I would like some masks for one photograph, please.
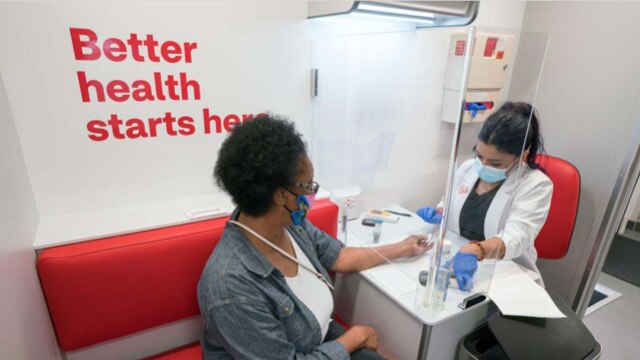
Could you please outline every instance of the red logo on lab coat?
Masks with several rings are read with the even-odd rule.
[[[467,194],[469,191],[469,189],[467,185],[463,183],[463,184],[460,185],[459,190],[459,194]]]

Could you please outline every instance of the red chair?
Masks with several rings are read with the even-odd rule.
[[[546,172],[554,186],[550,209],[547,219],[536,239],[534,245],[537,251],[539,258],[546,259],[559,259],[564,257],[568,251],[576,219],[579,203],[581,181],[579,172],[571,163],[556,157],[544,155],[538,155],[536,161]]]

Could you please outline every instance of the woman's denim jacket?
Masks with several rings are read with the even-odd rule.
[[[201,339],[203,359],[257,359],[261,360],[306,359],[350,359],[350,355],[342,345],[336,341],[322,342],[321,328],[313,313],[298,299],[288,286],[282,273],[277,269],[253,246],[236,225],[228,223],[219,243],[208,260],[198,285],[198,302],[205,324]],[[340,243],[305,220],[301,225],[288,227],[289,232],[317,270],[330,281],[327,271],[334,263],[342,247]],[[230,217],[237,220],[238,213],[237,209]]]

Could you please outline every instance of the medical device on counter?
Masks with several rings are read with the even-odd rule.
[[[399,217],[389,212],[377,209],[372,209],[367,212],[366,217],[370,219],[376,220],[380,220],[384,222],[392,223],[396,223],[399,221]]]
[[[380,239],[382,228],[383,221],[379,219],[376,219],[375,221],[375,225],[373,231],[373,241],[374,243],[378,243]]]
[[[427,287],[424,294],[423,303],[424,307],[432,307],[435,311],[443,310],[449,286],[450,288],[451,267],[451,263],[450,261],[452,257],[451,250],[452,245],[450,241],[445,239],[442,245],[442,253],[440,266],[436,267],[436,253],[432,254],[430,270],[428,273],[425,284]],[[430,279],[428,279],[435,275],[435,282],[432,295],[428,286]]]
[[[507,79],[511,69],[514,56],[514,36],[505,34],[479,33],[475,35],[471,58],[464,107],[463,122],[482,122],[506,101]],[[466,51],[468,46],[465,33],[452,35],[449,52],[445,80],[442,115],[442,122],[456,123],[459,117],[459,101]]]

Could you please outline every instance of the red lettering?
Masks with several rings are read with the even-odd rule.
[[[182,57],[181,56],[182,54],[181,49],[179,44],[173,41],[167,41],[162,44],[161,48],[161,52],[162,56],[167,62],[172,63],[176,63],[180,61]]]
[[[127,84],[123,81],[119,80],[113,80],[107,84],[107,93],[109,97],[113,100],[117,102],[123,102],[129,99],[129,88]]]
[[[180,98],[176,92],[176,88],[179,82],[174,79],[173,75],[168,75],[166,80],[164,82],[168,90],[169,94],[169,98],[172,100],[180,100]]]
[[[186,63],[192,63],[193,51],[198,48],[197,43],[185,42],[181,43],[170,40],[161,43],[155,39],[153,34],[146,34],[144,40],[140,38],[134,33],[130,33],[128,39],[108,38],[103,42],[101,47],[98,43],[98,37],[93,30],[85,28],[69,28],[74,55],[76,60],[83,60],[94,61],[100,59],[103,53],[108,60],[116,62],[121,62],[128,58],[129,47],[133,60],[139,62],[149,61],[157,63],[161,61],[165,61],[169,63],[179,63],[182,59]],[[144,55],[145,47],[146,49],[146,60]]]
[[[240,122],[240,118],[237,115],[233,114],[229,114],[231,115],[227,115],[224,119],[224,127],[227,132],[229,132],[233,131],[234,127]]]
[[[90,133],[89,138],[94,141],[103,141],[109,138],[109,132],[105,129],[106,125],[104,121],[98,120],[92,120],[87,123],[87,129]]]
[[[97,60],[101,55],[99,47],[96,45],[97,39],[97,35],[93,31],[89,29],[77,28],[69,28],[76,61],[77,60]],[[85,54],[83,49],[87,49],[91,51],[87,54]],[[88,40],[81,40],[81,37],[88,37]]]
[[[103,44],[103,52],[106,57],[110,60],[116,62],[120,62],[126,59],[127,55],[126,54],[126,44],[119,39],[115,38],[108,38]]]
[[[211,132],[211,121],[215,122],[215,132],[220,134],[222,130],[221,125],[221,119],[218,115],[212,114],[209,113],[209,109],[204,107],[203,111],[204,123],[204,130],[205,134],[210,134]]]
[[[112,128],[112,132],[115,138],[120,139],[124,139],[125,137],[120,131],[120,127],[123,123],[123,121],[119,119],[117,115],[116,114],[112,114],[110,118],[107,122],[111,127]]]
[[[78,71],[77,74],[81,95],[83,102],[90,102],[91,100],[89,93],[89,87],[93,87],[95,90],[98,103],[99,102],[104,102],[105,100],[104,88],[100,82],[96,80],[87,81],[86,74],[82,71]]]
[[[183,116],[178,119],[178,125],[180,128],[179,133],[182,135],[193,135],[195,132],[194,119],[188,116]]]
[[[145,46],[147,46],[149,60],[153,62],[159,62],[160,60],[155,51],[155,49],[158,44],[158,43],[153,37],[153,35],[149,34],[148,34],[145,41],[143,42]]]
[[[168,99],[176,101],[183,100],[201,100],[200,86],[197,80],[189,80],[186,73],[182,72],[179,79],[174,75],[167,75],[164,79],[160,72],[153,72],[153,84],[143,80],[135,80],[130,84],[122,80],[112,80],[104,85],[98,80],[88,80],[85,71],[77,72],[78,81],[83,102],[89,102],[94,101],[105,102],[105,94],[108,99],[117,102],[124,102],[132,98],[137,102],[158,100],[163,101]],[[95,99],[91,95],[91,88],[95,93]]]
[[[163,119],[161,118],[151,118],[149,120],[149,124],[150,130],[149,132],[151,137],[156,137],[157,135],[157,126],[162,123]]]
[[[162,78],[160,73],[158,72],[154,72],[154,79],[156,91],[156,98],[159,100],[163,101],[166,99],[164,95],[162,84]]]
[[[126,123],[127,128],[126,133],[127,138],[134,139],[141,137],[145,137],[143,138],[149,137],[145,129],[145,123],[140,119],[134,118],[130,118]]]
[[[153,96],[152,90],[150,85],[147,81],[141,80],[137,80],[132,83],[133,90],[132,94],[132,98],[136,101],[152,101],[156,99]]]
[[[127,44],[129,44],[131,48],[132,56],[134,60],[140,62],[144,62],[145,59],[140,54],[139,48],[142,43],[143,42],[138,39],[136,34],[131,33],[130,36],[131,37],[127,40]]]
[[[167,134],[171,136],[176,136],[177,132],[174,130],[173,125],[176,121],[175,117],[172,116],[171,112],[166,112],[164,117],[163,120],[166,125]]]
[[[103,141],[112,137],[119,140],[128,139],[151,138],[158,136],[158,130],[170,136],[189,136],[195,134],[198,128],[195,123],[194,118],[190,116],[175,116],[170,112],[166,112],[162,117],[154,118],[136,118],[122,119],[116,114],[110,114],[109,119],[105,121],[95,119],[88,122],[86,126],[90,140],[95,141]],[[213,133],[232,132],[244,120],[248,120],[254,118],[252,114],[227,114],[222,121],[221,116],[211,113],[208,108],[204,108],[203,113],[205,120],[205,134]]]
[[[193,90],[194,100],[200,100],[200,88],[199,83],[195,80],[188,80],[186,72],[181,72],[180,77],[181,95],[183,100],[189,100],[188,88],[191,87]]]
[[[197,48],[197,43],[184,43],[185,61],[185,63],[191,63],[192,61],[192,50],[198,49]]]

